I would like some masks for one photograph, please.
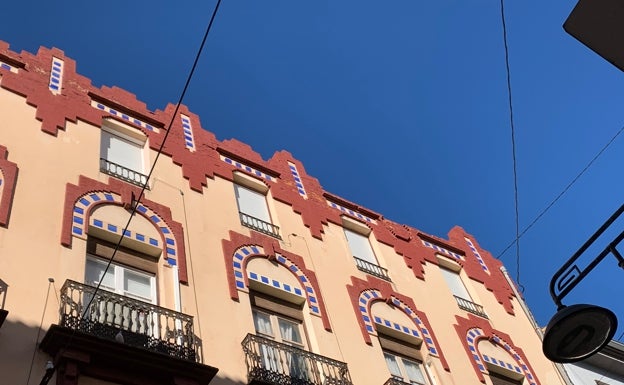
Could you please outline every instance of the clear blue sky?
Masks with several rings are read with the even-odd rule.
[[[497,256],[515,237],[511,143],[499,1],[340,0],[336,1],[249,0],[243,1],[224,0],[184,104],[201,117],[203,127],[215,133],[219,139],[236,138],[253,146],[266,160],[277,150],[286,149],[304,163],[309,174],[318,177],[325,189],[385,215],[390,219],[442,237],[456,224],[476,236],[482,246]],[[624,124],[624,74],[565,33],[561,26],[576,2],[572,1],[506,1],[516,131],[520,224],[523,229],[564,188]],[[113,0],[99,3],[76,1],[61,7],[58,2],[8,2],[2,5],[1,39],[10,43],[13,50],[36,52],[39,46],[58,47],[78,62],[78,71],[97,85],[118,86],[136,94],[152,109],[160,109],[178,97],[215,3],[183,0],[175,2]],[[525,296],[539,323],[545,325],[555,309],[548,293],[548,282],[555,271],[622,202],[624,134],[520,241],[520,282],[526,289]],[[584,301],[609,307],[624,320],[624,305],[615,292],[622,289],[624,274],[608,259],[573,292],[565,303]],[[501,257],[513,276],[517,274],[514,248]]]

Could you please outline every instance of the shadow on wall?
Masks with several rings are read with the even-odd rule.
[[[231,379],[227,377],[219,376],[221,375],[217,374],[210,383],[210,385],[247,385],[247,381],[243,382]]]
[[[12,320],[10,313],[0,330],[0,373],[1,383],[5,384],[26,384],[26,385],[39,384],[45,372],[45,364],[51,358],[46,354],[41,352],[36,344],[38,325],[27,325],[21,322]],[[29,383],[27,383],[27,382],[32,361],[32,371]],[[43,329],[40,334],[40,340],[46,332]],[[33,361],[33,352],[36,348],[36,353]]]

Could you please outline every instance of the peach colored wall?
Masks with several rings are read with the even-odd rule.
[[[8,149],[8,159],[18,165],[19,173],[9,226],[0,228],[0,278],[9,285],[5,306],[11,313],[0,332],[0,367],[6,383],[25,383],[42,315],[43,321],[39,341],[50,325],[58,323],[58,291],[66,279],[82,281],[84,277],[86,241],[73,236],[71,248],[61,246],[61,229],[67,183],[77,184],[81,175],[107,184],[110,177],[99,172],[100,128],[80,120],[68,124],[55,136],[43,133],[34,108],[28,105],[23,97],[0,88],[0,144]],[[232,232],[255,238],[254,232],[240,224],[231,175],[207,177],[203,188],[192,189],[181,167],[163,154],[156,167],[144,197],[170,209],[172,219],[182,225],[184,232],[178,244],[184,243],[189,285],[179,285],[182,312],[195,317],[195,332],[202,341],[203,362],[220,369],[214,384],[246,383],[245,358],[240,344],[246,334],[254,332],[249,297],[246,290],[238,290],[238,301],[231,298],[231,277],[227,276],[223,241],[231,240]],[[274,223],[281,227],[282,241],[273,241],[282,250],[300,257],[306,269],[314,272],[329,324],[320,316],[311,313],[308,304],[304,308],[304,320],[311,351],[347,363],[354,385],[382,385],[390,376],[375,334],[367,345],[347,287],[356,279],[367,281],[370,277],[356,268],[342,228],[332,220],[322,225],[322,239],[313,235],[302,216],[294,211],[291,205],[275,198],[286,181],[280,180],[268,191],[267,200]],[[371,244],[380,264],[388,269],[392,282],[386,284],[392,291],[412,299],[418,311],[424,312],[450,370],[445,369],[443,360],[422,348],[424,362],[437,385],[481,384],[455,328],[457,315],[466,319],[467,313],[459,309],[435,263],[414,261],[415,266],[407,266],[406,258],[396,253],[395,248],[379,241],[373,231]],[[540,341],[515,297],[510,299],[515,314],[510,314],[493,293],[462,270],[460,274],[475,302],[484,306],[493,327],[510,335],[514,344],[522,349],[542,385],[562,383],[553,365],[542,356]],[[159,305],[173,309],[176,304],[174,270],[161,257],[157,274]],[[252,262],[252,268],[292,285],[299,283],[284,267],[277,270],[263,258]],[[97,211],[108,221],[125,224],[127,211],[119,208]],[[48,356],[38,350],[30,384],[38,383]],[[394,316],[386,305],[380,313],[403,323],[411,321],[402,313]],[[156,236],[157,232],[147,221],[135,222],[136,228]],[[97,385],[110,384],[96,379],[82,378],[80,384]],[[415,276],[415,268],[422,268],[424,280]],[[153,149],[145,152],[151,162],[156,154]],[[49,284],[48,277],[56,279],[54,285]],[[466,251],[466,259],[474,257]]]

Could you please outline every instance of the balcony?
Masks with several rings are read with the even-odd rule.
[[[193,329],[193,317],[132,298],[110,292],[73,281],[67,279],[61,289],[60,320],[58,325],[51,325],[40,344],[40,349],[54,357],[59,373],[68,372],[98,378],[113,382],[131,385],[177,383],[183,379],[189,384],[208,385],[219,369],[201,363],[201,344]]]
[[[356,265],[359,270],[387,281],[391,281],[390,277],[389,277],[387,269],[384,268],[377,265],[356,257],[354,256],[355,261]]]
[[[193,327],[193,317],[145,302],[99,289],[96,294],[94,287],[73,281],[67,280],[61,290],[60,326],[100,338],[119,342],[120,338],[127,345],[167,355],[172,357],[190,361],[198,361],[198,347],[195,342]],[[91,305],[84,311],[92,298]],[[117,336],[120,332],[122,337]]]
[[[486,319],[488,319],[487,315],[484,311],[483,307],[480,305],[455,295],[456,300],[459,308],[466,311]]]
[[[403,379],[396,377],[391,377],[383,384],[386,385],[422,385],[417,382],[407,382],[403,381]],[[426,384],[421,384],[424,385]]]
[[[273,237],[281,240],[282,239],[279,233],[279,227],[272,224],[251,216],[242,212],[239,212],[240,219],[242,225],[259,232]]]
[[[120,165],[103,158],[100,158],[100,171],[106,174],[110,175],[127,182],[138,186],[142,187],[146,186],[147,182],[147,176],[143,174]]]
[[[249,384],[276,385],[352,385],[346,362],[341,362],[295,347],[252,334],[248,334],[242,343],[247,368]]]

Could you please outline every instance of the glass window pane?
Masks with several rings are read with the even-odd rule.
[[[392,376],[400,378],[403,378],[398,364],[397,359],[395,356],[388,353],[384,353],[386,364]]]
[[[353,256],[366,261],[373,264],[377,265],[378,263],[372,249],[368,238],[360,234],[354,232],[347,229],[344,229],[345,234],[349,245],[350,250]]]
[[[254,311],[253,316],[254,324],[256,332],[264,335],[273,336],[270,318],[268,314],[263,313]]]
[[[259,193],[239,185],[234,185],[239,211],[243,213],[269,223],[271,222],[265,195]]]
[[[124,293],[128,295],[138,297],[147,300],[151,302],[152,298],[151,277],[141,274],[132,271],[124,268],[124,277],[123,281],[124,289]]]
[[[115,291],[115,286],[114,267],[112,264],[109,268],[104,277],[104,271],[106,267],[106,263],[104,263],[90,258],[86,260],[85,283],[89,285],[96,286],[101,282],[101,287],[102,287],[110,291]]]
[[[102,131],[101,140],[101,157],[131,170],[136,171],[143,172],[142,146],[105,131]]]
[[[282,340],[288,342],[292,342],[301,345],[302,341],[301,335],[299,329],[299,325],[296,323],[279,318],[278,321],[279,325],[280,333]]]
[[[420,384],[425,384],[425,380],[419,365],[418,363],[402,358],[402,362],[405,369],[406,375],[410,382]]]
[[[450,289],[453,294],[459,297],[468,300],[472,300],[458,274],[450,270],[444,268],[440,268],[442,274],[448,285]]]

